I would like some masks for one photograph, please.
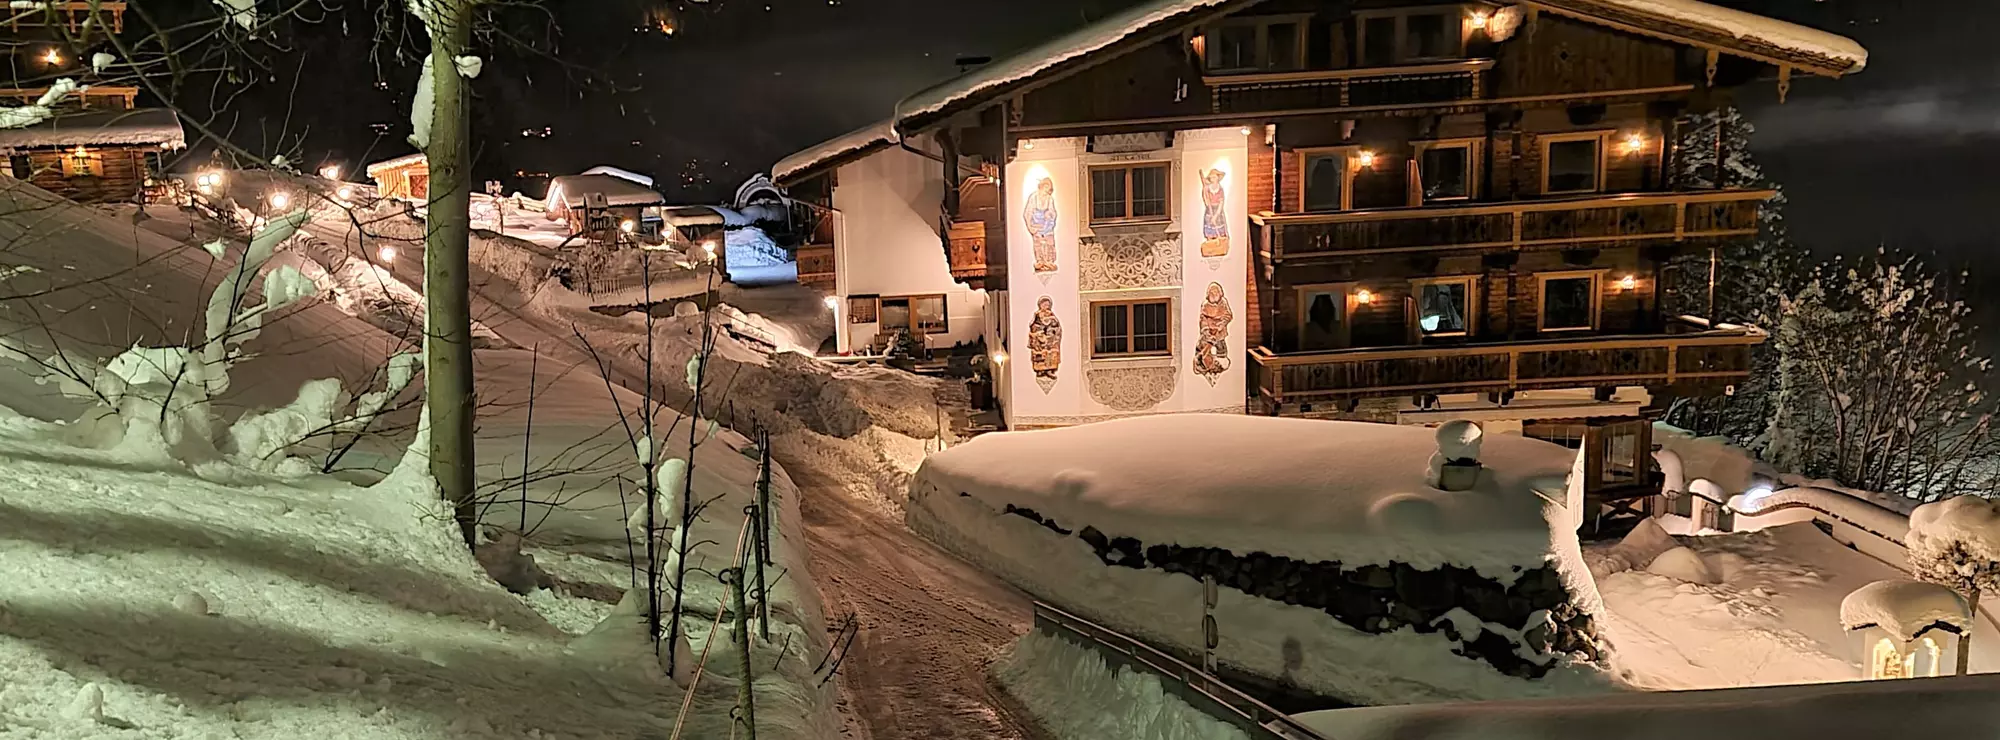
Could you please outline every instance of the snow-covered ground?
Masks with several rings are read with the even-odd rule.
[[[1109,665],[1100,654],[1075,642],[1039,631],[1023,636],[995,666],[995,678],[1039,720],[1054,740],[1248,740],[1241,729],[1212,717],[1164,690],[1158,676],[1126,667]]]
[[[547,565],[557,587],[516,599],[483,575],[424,500],[406,486],[355,487],[387,470],[413,429],[410,403],[377,424],[385,439],[364,439],[335,467],[341,474],[280,480],[219,467],[160,469],[56,439],[62,429],[8,414],[0,461],[13,485],[0,499],[9,509],[0,543],[11,578],[0,585],[0,725],[46,737],[295,737],[314,732],[340,737],[661,736],[679,711],[679,690],[627,672],[633,650],[564,652],[572,634],[591,630],[629,583],[629,569],[615,560],[624,517],[617,475],[638,472],[614,408],[635,409],[638,395],[596,376],[596,367],[503,312],[487,312],[483,323],[526,341],[476,353],[481,385],[479,450],[489,527],[514,529],[523,469],[528,499],[564,506],[529,505],[530,547]],[[38,268],[8,284],[16,293],[61,288],[3,303],[11,347],[101,357],[126,346],[180,341],[227,264],[197,246],[213,235],[207,224],[172,209],[98,211],[63,204],[18,186],[0,224],[10,263]],[[797,490],[780,470],[774,498],[781,507],[771,644],[758,644],[760,725],[780,737],[824,737],[834,732],[834,694],[812,673],[828,642],[802,546]],[[247,349],[221,415],[289,402],[304,380],[335,375],[361,384],[410,339],[384,332],[380,317],[330,299],[304,302],[273,319]],[[717,499],[695,537],[733,543],[756,471],[744,438],[725,430],[696,454],[696,492]],[[79,405],[12,365],[0,368],[8,405],[42,419],[74,419]],[[735,669],[718,665],[697,698],[691,738],[725,734]],[[689,588],[695,646],[703,645],[720,590],[712,578],[696,577]],[[103,694],[108,722],[66,719],[78,694]],[[188,592],[198,592],[220,617],[196,616]],[[727,545],[713,545],[704,562],[726,559]],[[312,258],[309,247],[285,259]]]

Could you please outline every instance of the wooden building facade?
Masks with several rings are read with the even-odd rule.
[[[173,110],[139,108],[136,87],[101,78],[90,58],[109,49],[108,33],[121,33],[126,3],[113,0],[58,0],[9,10],[7,22],[0,25],[15,78],[0,92],[0,106],[44,106],[49,113],[33,125],[0,130],[0,153],[10,158],[6,174],[81,203],[143,200],[165,168],[165,157],[186,147],[185,134]],[[51,96],[50,89],[59,85],[77,90]]]
[[[1529,428],[1570,428],[1596,418],[1640,420],[1667,395],[1722,393],[1746,377],[1762,331],[1668,311],[1663,290],[1670,264],[1744,245],[1759,232],[1758,207],[1774,193],[1748,184],[1694,189],[1674,180],[1682,120],[1727,105],[1734,86],[1775,83],[1782,97],[1796,73],[1836,77],[1861,69],[1867,52],[1846,38],[1691,0],[1547,0],[1443,3],[1406,0],[1158,0],[902,101],[892,121],[786,161],[779,179],[809,190],[853,162],[897,148],[930,154],[944,191],[935,241],[954,280],[993,292],[994,339],[1014,366],[993,368],[1011,424],[1036,426],[1167,411],[1215,410],[1197,375],[1217,387],[1238,383],[1247,412],[1422,423],[1460,417]],[[1136,342],[1132,301],[1161,299],[1144,355],[1172,360],[1114,367],[1100,347]],[[1081,388],[1070,413],[1048,405],[1073,379]],[[1097,378],[1120,378],[1101,394]]]

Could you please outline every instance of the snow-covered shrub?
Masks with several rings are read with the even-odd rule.
[[[1920,580],[1946,586],[1974,598],[1979,594],[2000,591],[2000,502],[1976,496],[1960,496],[1916,507],[1911,515],[1907,546],[1911,573]]]

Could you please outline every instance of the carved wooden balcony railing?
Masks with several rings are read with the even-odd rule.
[[[1433,206],[1306,214],[1252,215],[1252,220],[1269,231],[1272,260],[1449,249],[1514,249],[1666,239],[1679,240],[1754,236],[1758,231],[1758,207],[1776,193],[1771,190],[1718,190],[1710,191],[1631,194],[1533,200],[1457,206]]]
[[[806,286],[831,291],[835,286],[835,258],[834,247],[831,243],[802,245],[797,251],[796,256],[799,283]]]
[[[121,0],[51,0],[29,7],[11,6],[0,11],[5,14],[6,26],[14,32],[24,28],[52,26],[60,23],[66,26],[73,34],[80,33],[95,7],[101,24],[109,27],[111,34],[123,33],[123,17],[127,4]]]
[[[1766,339],[1762,330],[1746,327],[1704,330],[1686,334],[1627,335],[1429,347],[1370,348],[1278,355],[1261,346],[1251,349],[1257,393],[1270,409],[1288,403],[1450,393],[1493,392],[1562,388],[1631,386],[1703,388],[1740,382],[1749,375],[1751,348]]]
[[[1494,60],[1470,60],[1466,61],[1392,67],[1208,76],[1203,81],[1210,91],[1213,111],[1219,113],[1371,107],[1473,101],[1487,97],[1490,86],[1486,79]]]
[[[1004,287],[1006,283],[1006,225],[1001,213],[1004,201],[996,177],[988,175],[966,177],[959,185],[958,211],[944,216],[945,245],[951,273],[954,280],[975,289],[985,289],[989,285]]]
[[[988,257],[987,224],[983,221],[954,221],[949,224],[948,241],[948,256],[949,266],[953,279],[975,289],[985,289],[988,278]]]

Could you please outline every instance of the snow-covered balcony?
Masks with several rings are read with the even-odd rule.
[[[1350,110],[1479,100],[1487,96],[1491,86],[1486,79],[1495,63],[1491,58],[1388,67],[1206,76],[1203,80],[1217,112],[1242,113],[1328,109]]]
[[[1766,334],[1755,327],[1702,327],[1683,320],[1675,324],[1687,332],[1652,335],[1609,335],[1441,346],[1388,347],[1278,354],[1264,347],[1252,347],[1254,390],[1267,412],[1304,411],[1296,405],[1349,401],[1362,398],[1622,386],[1714,388],[1741,382],[1749,375],[1751,348],[1765,340]]]
[[[1759,206],[1776,192],[1759,188],[1678,192],[1614,194],[1447,206],[1406,207],[1302,214],[1252,215],[1274,263],[1329,257],[1430,251],[1440,249],[1524,249],[1555,248],[1573,244],[1595,246],[1665,240],[1680,241],[1731,239],[1757,235]]]

